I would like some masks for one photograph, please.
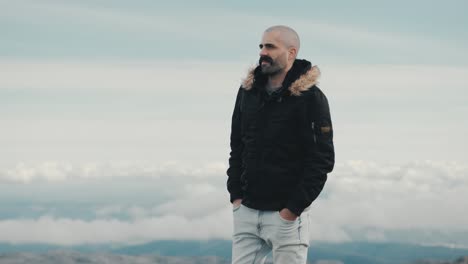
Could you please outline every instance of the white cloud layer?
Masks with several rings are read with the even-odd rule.
[[[197,167],[181,167],[179,163],[172,161],[156,165],[143,162],[86,163],[82,164],[63,163],[54,161],[41,163],[20,163],[10,168],[0,168],[0,182],[7,183],[23,183],[27,184],[37,182],[60,182],[70,180],[97,180],[109,178],[116,179],[123,178],[132,179],[139,178],[160,179],[162,178],[184,180],[188,178],[201,179],[208,179],[214,177],[225,169],[224,163],[210,163]]]
[[[85,176],[89,185],[98,184],[102,178],[113,177],[112,181],[136,181],[140,178],[151,177],[158,179],[153,191],[171,190],[171,198],[163,202],[154,201],[153,205],[148,206],[119,204],[113,204],[95,208],[96,219],[90,220],[54,214],[46,214],[36,218],[13,218],[0,220],[1,241],[20,243],[25,242],[43,242],[69,245],[73,244],[114,242],[119,243],[135,243],[161,239],[189,239],[230,238],[232,230],[232,216],[225,185],[225,165],[216,163],[198,168],[173,163],[159,167],[154,167],[137,164],[121,166],[95,165],[92,172]],[[400,164],[384,164],[362,161],[350,161],[343,163],[338,163],[334,172],[330,175],[325,189],[321,196],[314,204],[310,213],[310,218],[312,226],[310,236],[311,240],[332,241],[348,241],[356,238],[355,230],[363,230],[359,237],[373,241],[390,241],[395,238],[388,237],[387,232],[401,230],[435,232],[468,232],[468,199],[468,165],[455,162],[443,162],[425,161]],[[2,180],[14,184],[23,184],[38,181],[55,182],[60,181],[62,185],[73,184],[80,173],[86,170],[90,165],[77,166],[55,164],[52,170],[50,163],[42,166],[50,169],[50,176],[44,177],[49,171],[32,167],[27,170],[24,164],[18,169],[30,171],[28,181],[19,173],[11,173],[6,179],[2,173]],[[119,219],[114,216],[123,213],[129,216],[128,220]],[[416,241],[420,243],[438,242],[434,237],[433,241]],[[104,193],[108,185],[100,184]]]
[[[93,161],[141,159],[163,161],[169,159],[183,159],[188,162],[205,157],[209,160],[215,160],[228,153],[229,122],[237,88],[248,67],[248,63],[213,63],[200,61],[182,62],[128,61],[124,62],[100,61],[90,62],[68,61],[38,61],[2,60],[0,64],[0,102],[0,117],[3,121],[0,137],[2,162],[53,160]],[[323,75],[320,86],[329,99],[338,150],[343,160],[357,159],[401,162],[420,159],[466,161],[464,153],[468,143],[464,138],[468,131],[468,125],[464,120],[468,112],[466,105],[468,78],[468,67],[404,65],[320,65]]]
[[[238,87],[241,78],[249,66],[248,62],[243,63],[216,63],[200,61],[141,61],[136,60],[124,61],[119,60],[93,61],[33,61],[1,59],[0,64],[0,70],[2,74],[2,80],[0,80],[0,89],[27,89],[45,91],[51,90],[60,91],[82,91],[95,92],[101,90],[115,92],[130,91],[134,93],[172,93],[179,94],[192,91],[201,92],[211,92],[215,88],[220,92],[230,91]],[[217,84],[223,86],[213,86]]]

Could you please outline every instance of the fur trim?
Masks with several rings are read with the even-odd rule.
[[[319,67],[315,65],[308,72],[304,74],[298,79],[291,84],[288,88],[292,95],[296,96],[300,96],[302,92],[304,92],[311,88],[314,85],[318,84],[318,79],[321,75]],[[247,77],[242,81],[242,86],[245,90],[249,90],[252,88],[254,80],[254,71],[256,67],[253,67],[249,69]]]
[[[289,89],[292,95],[299,96],[302,94],[300,93],[306,91],[309,89],[314,85],[318,84],[318,79],[320,76],[320,71],[318,67],[317,66],[313,66],[308,72],[292,83],[288,89]]]
[[[254,72],[256,68],[256,66],[254,66],[249,69],[247,77],[242,80],[242,87],[246,90],[250,90],[252,88],[254,80]]]

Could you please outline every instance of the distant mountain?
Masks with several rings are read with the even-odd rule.
[[[142,264],[230,264],[232,261],[223,258],[212,256],[201,256],[183,257],[169,256],[147,255],[136,256],[106,253],[84,253],[75,251],[63,250],[55,250],[44,253],[4,253],[0,254],[0,263],[5,264],[28,264],[32,263],[37,264],[100,264],[104,263],[121,264],[135,263]],[[468,256],[459,258],[453,262],[447,261],[423,260],[410,263],[413,264],[468,264]],[[336,260],[316,260],[308,263],[313,264],[343,264],[349,262]],[[266,264],[272,264],[270,259]]]
[[[468,255],[468,249],[451,248],[439,246],[424,246],[411,244],[393,243],[350,242],[346,243],[317,243],[310,246],[309,253],[309,259],[313,260],[326,259],[335,259],[340,260],[347,264],[361,264],[365,263],[382,264],[396,264],[405,263],[420,259],[447,260],[452,260],[460,256]]]
[[[198,256],[213,256],[219,264],[231,259],[231,250],[232,242],[228,240],[182,241],[166,240],[168,241],[156,241],[138,245],[118,247],[110,244],[91,245],[83,245],[71,247],[64,247],[53,245],[32,244],[16,245],[0,243],[0,257],[10,257],[16,252],[20,258],[34,257],[40,258],[52,257],[42,253],[59,252],[62,256],[67,252],[73,252],[79,256],[84,257],[90,256],[94,258],[99,257],[118,258],[115,256],[128,257],[140,257],[145,258],[141,263],[145,264],[154,259],[156,255],[179,257],[184,260],[188,258],[198,261]],[[425,246],[395,243],[380,243],[360,242],[338,243],[321,243],[313,242],[309,249],[308,261],[315,264],[372,264],[453,264],[451,261],[461,256],[468,256],[468,250],[438,246]],[[7,263],[4,259],[0,259],[2,264]],[[40,262],[32,261],[24,263],[42,263]],[[80,263],[95,263],[89,261]],[[132,264],[141,262],[128,262]],[[15,264],[24,262],[14,262]],[[69,257],[74,256],[70,253]],[[465,263],[453,262],[458,264]]]
[[[62,248],[59,246],[55,245],[30,243],[20,244],[0,243],[0,253],[25,252],[33,253],[40,252],[45,252],[50,250]]]
[[[428,260],[421,260],[413,262],[412,264],[468,264],[468,256],[463,256],[465,257],[461,257],[456,260],[452,262],[448,261]]]
[[[394,264],[405,263],[420,259],[448,260],[452,260],[460,256],[468,255],[468,249],[462,249],[434,246],[424,246],[408,244],[392,243],[349,242],[347,243],[314,243],[310,246],[308,258],[311,262],[316,262],[320,260],[338,260],[347,264]],[[161,255],[184,256],[214,255],[229,259],[231,258],[231,250],[232,242],[228,240],[210,240],[206,241],[156,241],[140,245],[124,247],[113,250],[114,253],[136,255],[156,253]]]
[[[213,255],[231,259],[231,254],[232,242],[229,240],[216,240],[196,241],[192,240],[184,241],[162,240],[143,244],[131,246],[127,246],[111,250],[113,253],[135,255],[150,254],[154,254],[170,256],[206,256]]]
[[[28,264],[32,263],[37,264],[89,264],[100,264],[104,263],[121,264],[137,263],[140,264],[230,264],[230,261],[218,257],[210,256],[188,257],[175,257],[151,255],[141,256],[132,256],[107,253],[83,253],[72,251],[59,250],[45,253],[8,253],[0,254],[0,264]]]

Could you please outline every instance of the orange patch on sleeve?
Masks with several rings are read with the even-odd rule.
[[[321,132],[324,133],[329,133],[331,131],[331,127],[329,126],[325,126],[327,127],[320,127]]]

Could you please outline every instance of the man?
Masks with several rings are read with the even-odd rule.
[[[320,73],[318,68],[307,61],[296,59],[300,46],[299,37],[293,29],[285,26],[274,26],[265,31],[260,44],[259,65],[250,71],[239,89],[232,118],[231,142],[227,186],[233,206],[234,227],[232,257],[232,263],[241,264],[264,263],[267,255],[272,251],[274,264],[285,264],[306,263],[309,240],[309,223],[307,214],[310,205],[319,195],[327,179],[327,173],[332,171],[334,164],[333,132],[328,103],[326,97],[316,85]]]

